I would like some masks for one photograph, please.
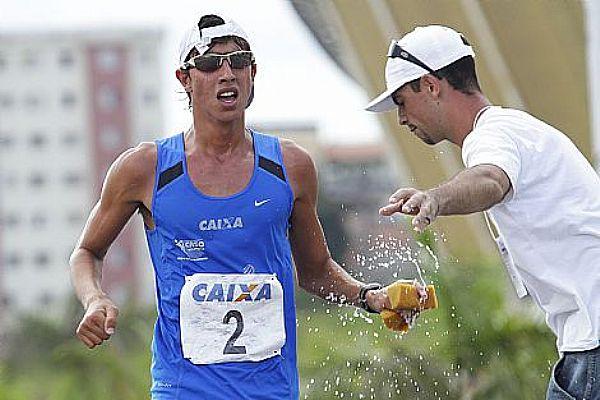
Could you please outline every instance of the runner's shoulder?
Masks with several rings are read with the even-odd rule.
[[[286,169],[288,173],[297,173],[302,174],[314,172],[316,169],[314,162],[307,150],[303,148],[293,141],[288,139],[280,139],[284,162]]]
[[[284,164],[288,175],[295,199],[304,198],[314,199],[317,191],[317,172],[316,167],[308,151],[290,140],[282,139],[281,142]]]
[[[157,160],[157,147],[155,143],[151,142],[141,142],[136,146],[128,149],[119,155],[112,165],[108,173],[109,178],[114,178],[128,184],[141,184],[153,182]]]

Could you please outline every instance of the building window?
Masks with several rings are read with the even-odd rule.
[[[67,49],[62,49],[59,54],[59,64],[61,68],[67,68],[71,67],[74,63],[74,58],[73,53],[71,50]]]
[[[29,143],[32,148],[36,149],[40,149],[46,146],[47,142],[47,137],[45,136],[40,132],[34,132],[29,139]]]
[[[40,306],[51,305],[54,303],[55,297],[49,292],[43,292],[38,298],[38,303]]]
[[[148,88],[144,90],[143,95],[143,99],[144,105],[149,106],[155,105],[158,97],[155,90],[153,89]]]
[[[81,184],[83,180],[83,178],[79,173],[73,172],[69,172],[64,175],[63,180],[66,186],[75,186]]]
[[[22,263],[22,259],[20,255],[16,253],[6,254],[4,261],[5,265],[8,267],[14,268],[18,268],[21,264]]]
[[[8,149],[14,146],[14,138],[4,133],[0,133],[0,149]]]
[[[64,92],[61,97],[61,103],[63,107],[67,108],[71,108],[75,105],[76,101],[76,99],[75,95],[71,92]]]
[[[39,107],[41,102],[39,97],[34,94],[30,94],[25,97],[25,106],[30,109],[34,109]]]
[[[3,190],[14,188],[17,184],[17,177],[15,173],[13,172],[2,171],[1,173],[0,171],[0,186],[2,186],[2,188],[0,188],[0,192]]]
[[[37,269],[43,269],[47,268],[48,264],[50,263],[50,259],[49,255],[45,252],[40,252],[34,255],[34,263]]]
[[[40,173],[36,172],[31,174],[29,180],[29,182],[32,187],[36,187],[36,188],[44,186],[46,182],[46,180],[45,176]]]
[[[68,132],[63,136],[62,141],[62,143],[66,146],[71,147],[76,145],[79,144],[80,140],[81,139],[79,135],[74,132]]]
[[[2,93],[4,94],[0,94],[0,108],[4,108],[7,109],[11,108],[14,103],[14,99],[11,95],[7,93]]]
[[[122,133],[116,128],[112,126],[105,126],[101,128],[100,137],[100,143],[103,149],[108,152],[115,152],[120,149],[122,142]]]
[[[119,66],[120,58],[118,53],[113,49],[104,49],[99,52],[96,58],[96,63],[101,70],[101,71],[109,73],[114,72]]]
[[[19,223],[19,218],[16,214],[10,213],[11,214],[6,214],[0,218],[0,225],[6,228],[12,228],[16,227]]]
[[[5,308],[10,306],[11,305],[11,301],[10,297],[6,295],[2,295],[1,297],[0,295],[0,307],[1,307]]]
[[[114,110],[118,107],[120,102],[120,98],[119,94],[115,88],[109,85],[104,85],[100,87],[97,93],[97,102],[101,110],[109,112]]]
[[[41,212],[39,212],[32,215],[31,219],[31,223],[34,228],[42,228],[46,226],[47,224],[47,215]]]
[[[78,226],[82,225],[84,221],[84,217],[82,213],[78,211],[73,211],[75,212],[70,212],[67,216],[67,220],[70,225]]]

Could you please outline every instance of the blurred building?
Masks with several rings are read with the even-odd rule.
[[[306,150],[311,156],[318,166],[322,161],[323,154],[323,143],[319,140],[316,126],[310,122],[267,122],[250,123],[251,127],[257,131],[291,140]]]
[[[160,89],[160,67],[159,54],[163,33],[154,29],[127,29],[57,32],[0,33],[0,308],[3,316],[31,313],[56,317],[64,314],[66,303],[73,293],[69,280],[68,259],[88,215],[99,195],[103,178],[118,154],[135,143],[160,135],[163,128]],[[111,248],[106,259],[103,285],[117,300],[136,299],[143,295],[139,286],[152,285],[141,230],[128,227]]]
[[[326,147],[324,152],[325,166],[320,176],[324,194],[332,201],[343,204],[347,207],[362,212],[369,213],[375,210],[375,215],[384,200],[388,198],[397,183],[397,173],[392,156],[381,143],[369,143],[367,144],[341,145],[331,145]]]

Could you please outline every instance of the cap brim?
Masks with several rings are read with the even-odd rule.
[[[395,87],[387,90],[371,101],[365,108],[365,110],[373,112],[383,112],[390,111],[394,110],[397,106],[392,98],[392,94],[399,88]]]

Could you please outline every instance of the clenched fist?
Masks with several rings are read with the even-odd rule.
[[[119,312],[117,306],[106,296],[101,296],[90,301],[83,317],[76,331],[76,335],[88,348],[92,349],[110,338],[115,331],[118,314]]]

